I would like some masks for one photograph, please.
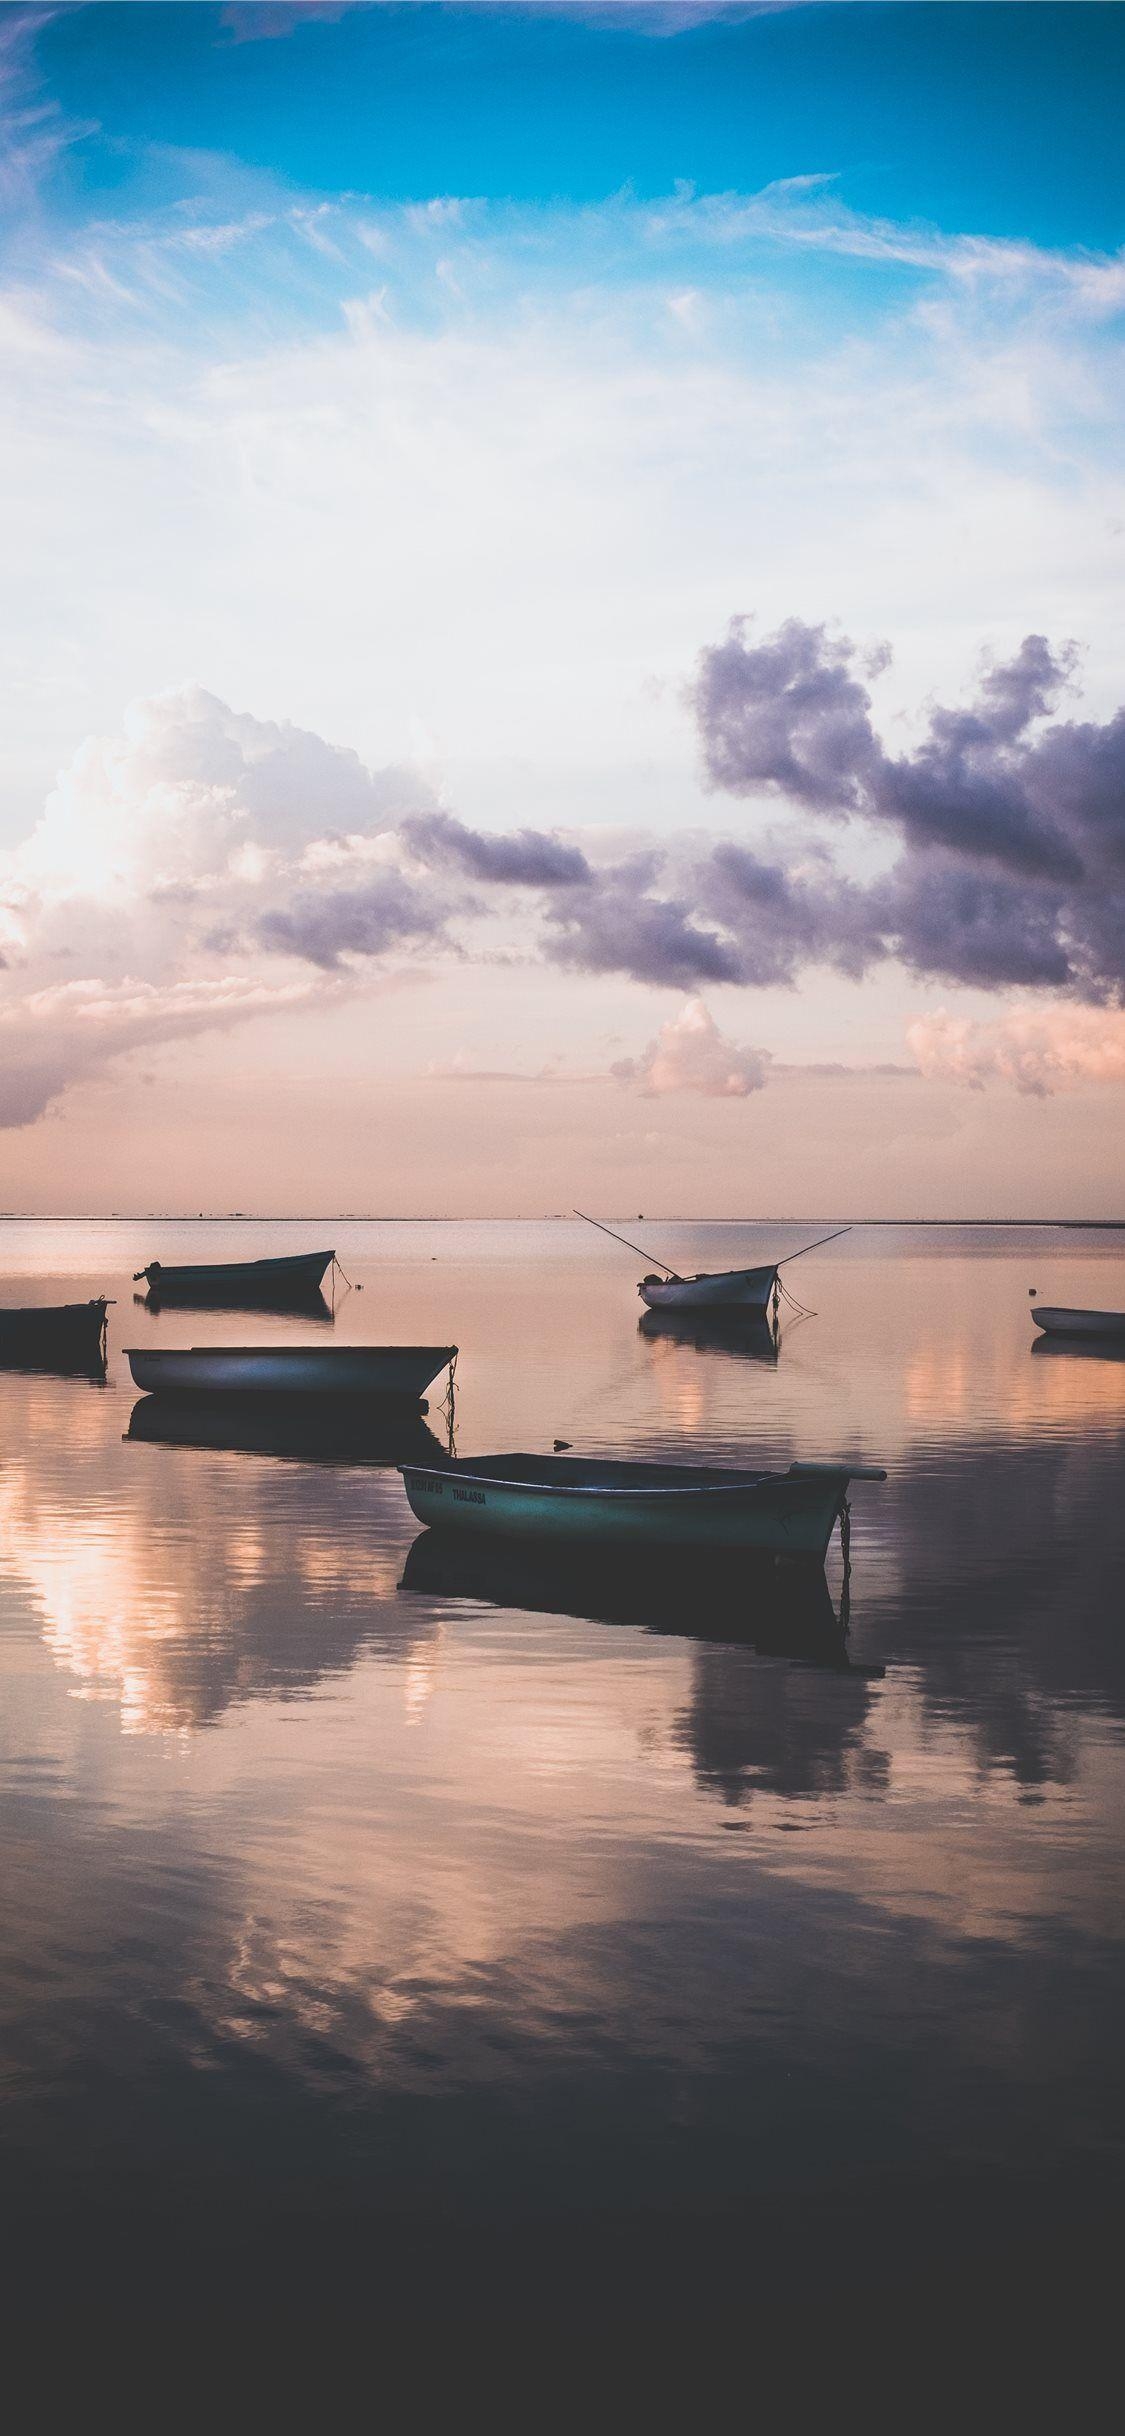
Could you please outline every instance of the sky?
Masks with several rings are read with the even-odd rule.
[[[315,0],[254,6],[125,3],[0,8],[0,1207],[532,1215],[570,1208],[711,1216],[1122,1215],[1125,1054],[1125,673],[1122,668],[1125,6],[745,4]]]

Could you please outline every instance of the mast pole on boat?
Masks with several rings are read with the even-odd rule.
[[[637,1253],[640,1258],[651,1261],[655,1267],[663,1269],[670,1279],[677,1279],[678,1273],[671,1266],[624,1237],[601,1222],[574,1208],[572,1213]]]

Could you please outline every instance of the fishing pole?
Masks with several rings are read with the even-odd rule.
[[[851,1230],[850,1227],[845,1227],[789,1255],[783,1256],[782,1260],[774,1264],[778,1268],[814,1249],[819,1248],[823,1245],[837,1239]]]
[[[669,1278],[676,1279],[679,1274],[671,1266],[603,1224],[575,1208],[573,1213],[638,1254],[640,1258],[652,1261],[655,1266],[664,1270]]]

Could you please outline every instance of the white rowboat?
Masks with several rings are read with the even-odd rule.
[[[160,1394],[264,1394],[393,1397],[419,1400],[439,1373],[452,1365],[458,1349],[450,1346],[357,1346],[285,1345],[264,1347],[216,1346],[169,1350],[125,1349],[134,1381],[139,1389]]]
[[[665,1274],[648,1273],[638,1284],[638,1293],[649,1308],[655,1311],[735,1312],[764,1318],[777,1283],[779,1268],[851,1231],[843,1228],[772,1263],[720,1273],[701,1273],[685,1279],[663,1262],[656,1264]],[[647,1259],[654,1257],[604,1223],[576,1210],[576,1216]]]
[[[737,1310],[763,1317],[767,1311],[777,1275],[777,1264],[755,1268],[700,1275],[690,1278],[646,1276],[637,1289],[648,1308],[659,1311],[674,1310],[695,1311]]]
[[[1036,1325],[1050,1336],[1102,1337],[1125,1340],[1125,1313],[1062,1307],[1052,1307],[1035,1305],[1031,1315]]]
[[[784,1474],[653,1463],[619,1462],[515,1453],[463,1459],[433,1468],[401,1466],[407,1497],[417,1520],[432,1529],[606,1547],[693,1547],[823,1558],[852,1478],[886,1479],[882,1469],[844,1464],[794,1464]]]

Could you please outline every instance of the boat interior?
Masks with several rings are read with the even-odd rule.
[[[677,1489],[694,1490],[746,1487],[785,1477],[785,1471],[677,1464],[664,1461],[642,1462],[568,1456],[540,1456],[517,1453],[458,1458],[451,1467],[461,1478],[575,1490],[590,1488],[609,1490]]]

